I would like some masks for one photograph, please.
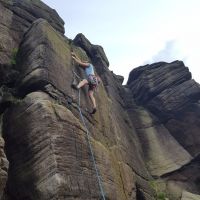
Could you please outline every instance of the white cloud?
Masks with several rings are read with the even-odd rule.
[[[186,58],[185,57],[180,51],[178,47],[178,44],[176,40],[171,40],[166,42],[164,48],[159,51],[154,55],[153,55],[151,59],[147,61],[144,62],[147,63],[151,63],[163,61],[166,62],[171,62],[175,60],[180,60],[185,61]]]
[[[81,32],[89,39],[91,43],[101,45],[104,49],[110,63],[110,68],[114,73],[123,75],[127,81],[129,72],[135,67],[148,63],[156,62],[162,60],[168,62],[176,60],[183,60],[186,66],[188,66],[195,80],[200,82],[200,72],[198,67],[200,47],[200,14],[199,10],[200,4],[200,0],[170,0],[166,1],[162,0],[139,0],[110,1],[104,0],[88,0],[84,1],[68,0],[42,0],[57,10],[66,23],[66,35],[73,39],[77,33]]]
[[[170,40],[165,43],[164,47],[155,54],[149,59],[144,62],[143,64],[149,64],[162,61],[167,62],[172,62],[176,60],[180,60],[183,61],[186,66],[189,67],[190,72],[192,73],[192,77],[198,82],[200,82],[199,76],[200,72],[200,70],[198,66],[199,60],[199,52],[198,50],[200,46],[200,40],[199,40],[195,37],[192,38],[190,34],[184,37],[179,37],[179,39],[175,40]]]

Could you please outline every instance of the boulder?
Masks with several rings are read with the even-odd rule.
[[[185,191],[182,193],[182,197],[181,200],[199,200],[200,199],[200,195],[190,193],[190,192]]]
[[[163,91],[147,103],[147,107],[161,119],[166,121],[167,120],[174,117],[175,116],[179,113],[183,113],[187,108],[189,106],[193,103],[197,103],[200,98],[200,86],[198,83],[191,79],[179,85],[168,88]]]
[[[183,111],[169,119],[165,125],[170,132],[173,136],[192,156],[197,157],[200,153],[200,140],[199,133],[200,129],[199,125],[200,123],[199,119],[200,115],[200,103],[199,101],[195,103],[192,103],[186,107],[185,107]]]
[[[192,157],[177,141],[170,133],[166,127],[161,123],[157,117],[142,106],[137,106],[133,101],[129,100],[131,91],[127,90],[124,96],[126,96],[126,100],[128,107],[126,108],[133,124],[136,129],[138,135],[143,148],[144,156],[147,165],[149,170],[154,177],[159,177],[169,173],[177,170],[191,161]]]
[[[98,187],[95,174],[90,157],[87,141],[85,135],[85,130],[79,121],[73,114],[73,113],[61,105],[56,104],[47,94],[40,92],[33,92],[26,96],[26,98],[17,105],[6,111],[4,118],[4,136],[7,142],[6,151],[10,164],[8,186],[8,192],[19,199],[55,199],[53,198],[63,199],[66,197],[79,196],[79,199],[89,198],[88,196],[95,197],[99,195],[96,191],[98,191]]]
[[[21,43],[19,52],[17,56],[17,64],[16,68],[19,72],[20,76],[18,80],[17,87],[19,88],[19,92],[23,95],[33,90],[34,91],[40,89],[49,83],[65,94],[71,89],[71,84],[73,76],[72,69],[72,62],[70,50],[70,46],[63,36],[58,33],[47,21],[42,19],[37,19],[32,25],[25,35],[22,43]]]
[[[168,185],[168,192],[176,196],[176,198],[180,199],[182,190],[186,190],[192,193],[199,193],[198,188],[199,176],[197,176],[199,167],[199,131],[199,117],[200,113],[199,109],[200,91],[200,85],[191,78],[191,74],[181,61],[175,61],[171,63],[160,62],[155,64],[142,66],[132,70],[130,74],[125,96],[127,97],[127,108],[126,108],[140,138],[148,168],[153,176],[163,177]],[[175,191],[179,191],[177,196]],[[134,101],[130,99],[133,97]]]
[[[48,20],[51,25],[60,33],[64,34],[64,23],[55,10],[52,9],[45,4],[41,0],[34,1],[36,0],[0,0],[0,19],[1,17],[0,24],[0,64],[11,64],[15,61],[13,54],[18,51],[19,45],[22,39],[24,34],[31,25],[36,19],[41,18]]]
[[[175,61],[171,63],[166,63],[162,62],[156,63],[155,64],[142,66],[132,70],[130,73],[129,78],[127,84],[130,88],[132,92],[133,96],[135,100],[138,104],[143,105],[150,101],[151,99],[155,97],[163,91],[172,87],[180,84],[186,81],[191,79],[191,74],[188,69],[189,68],[185,67],[184,63],[180,61]]]

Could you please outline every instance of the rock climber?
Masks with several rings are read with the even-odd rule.
[[[97,110],[96,101],[94,97],[94,93],[95,89],[97,86],[99,81],[97,76],[95,75],[94,71],[94,67],[91,63],[82,61],[81,60],[73,51],[71,54],[73,59],[79,64],[79,66],[83,68],[87,76],[87,79],[82,79],[84,80],[80,81],[78,85],[72,84],[72,87],[75,89],[79,89],[84,86],[87,85],[89,86],[88,90],[88,94],[90,98],[93,105],[93,109],[91,113],[92,114],[94,114]]]

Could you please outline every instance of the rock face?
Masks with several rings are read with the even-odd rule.
[[[199,112],[200,89],[200,85],[192,79],[187,67],[184,66],[183,62],[176,61],[172,63],[166,63],[162,62],[144,66],[134,69],[130,74],[128,85],[135,100],[140,107],[133,108],[134,106],[128,108],[131,117],[138,125],[138,133],[143,146],[145,157],[149,169],[152,175],[157,175],[165,177],[166,179],[170,190],[175,185],[180,188],[199,194],[199,172],[197,172],[199,168],[200,142]]]
[[[18,50],[19,43],[22,41],[23,35],[34,21],[39,18],[43,18],[47,20],[55,29],[61,33],[64,33],[64,26],[63,28],[64,23],[62,19],[58,15],[55,10],[52,9],[39,0],[0,0],[0,19],[1,17],[0,24],[0,64],[10,64],[16,51]]]
[[[75,196],[80,196],[81,199],[88,198],[86,194],[96,197],[95,196],[99,194],[94,193],[99,190],[95,182],[95,174],[92,169],[87,146],[87,142],[85,138],[85,132],[84,128],[72,112],[63,106],[58,104],[46,94],[42,92],[34,92],[27,95],[23,101],[16,107],[16,106],[6,112],[4,125],[6,130],[5,135],[8,147],[13,146],[7,149],[7,155],[10,161],[10,168],[9,173],[12,178],[8,182],[8,189],[12,196],[18,196],[18,199],[63,199]],[[24,123],[28,125],[21,130]],[[16,123],[15,124],[11,123],[13,119]],[[19,192],[23,190],[25,192]]]
[[[89,199],[93,200],[102,199],[94,165],[89,147],[86,129],[82,122],[79,111],[79,105],[78,92],[71,88],[72,81],[79,81],[72,71],[83,79],[84,73],[82,69],[72,61],[71,51],[75,52],[82,59],[90,61],[95,65],[95,72],[103,79],[96,93],[96,98],[98,105],[98,112],[92,117],[88,112],[91,108],[86,88],[80,89],[80,107],[90,134],[90,139],[96,162],[106,199],[113,200],[157,200],[160,194],[171,200],[180,199],[185,200],[199,197],[199,115],[199,97],[200,90],[199,85],[192,79],[189,71],[180,60],[172,63],[158,63],[136,68],[130,74],[127,86],[122,86],[123,77],[116,75],[108,69],[109,63],[102,47],[98,45],[94,45],[82,34],[78,34],[73,41],[64,36],[63,22],[56,12],[38,0],[13,0],[8,1],[0,0],[0,9],[3,13],[0,23],[0,37],[5,38],[0,41],[3,46],[0,61],[0,102],[1,124],[0,151],[0,199],[7,200],[78,200]],[[14,53],[12,48],[17,48]]]
[[[8,167],[8,162],[5,155],[4,150],[4,142],[2,138],[0,136],[0,199],[2,198],[3,192],[5,188],[8,174],[7,175]]]
[[[4,112],[3,123],[3,134],[6,141],[6,151],[7,157],[10,163],[9,174],[6,191],[7,195],[11,198],[24,199],[100,199],[100,194],[96,175],[88,147],[86,135],[86,131],[81,122],[77,108],[77,93],[71,88],[71,84],[73,77],[72,68],[81,76],[83,72],[77,66],[73,65],[71,57],[71,50],[84,57],[90,59],[84,50],[73,44],[56,31],[46,20],[37,19],[27,31],[20,45],[16,60],[17,64],[15,67],[19,74],[15,83],[15,87],[17,95],[20,100],[14,103]],[[97,97],[99,112],[92,118],[85,109],[90,110],[90,103],[85,90],[81,91],[81,105],[86,122],[91,134],[91,140],[98,168],[100,172],[105,193],[107,199],[136,199],[137,194],[144,199],[154,199],[153,194],[153,190],[147,182],[152,179],[148,172],[142,158],[141,148],[135,131],[126,112],[123,113],[123,107],[118,101],[123,101],[117,91],[121,86],[121,81],[115,76],[104,65],[104,71],[105,75],[114,85],[114,89],[110,88],[114,96],[109,98],[104,85],[99,86]],[[115,115],[116,112],[121,112],[121,115]]]

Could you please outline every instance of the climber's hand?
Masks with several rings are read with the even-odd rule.
[[[72,57],[76,57],[76,54],[73,52],[71,52]]]

